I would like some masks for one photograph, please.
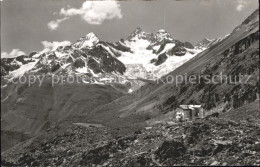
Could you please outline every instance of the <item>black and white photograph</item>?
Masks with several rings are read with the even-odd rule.
[[[6,167],[115,167],[197,166],[260,166],[260,147],[259,58],[259,0],[253,0],[0,0],[1,14],[0,24],[1,52],[1,166]]]

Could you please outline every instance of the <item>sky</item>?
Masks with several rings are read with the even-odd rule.
[[[1,0],[1,56],[8,57],[24,54],[28,54],[34,51],[40,51],[47,48],[52,49],[64,44],[72,43],[81,37],[93,31],[98,36],[100,40],[111,42],[115,42],[130,35],[130,33],[139,27],[146,32],[155,33],[160,29],[164,29],[171,34],[174,38],[184,42],[187,41],[196,44],[205,37],[211,39],[225,36],[231,32],[234,28],[240,24],[254,11],[259,7],[257,0],[165,0],[143,1],[138,0],[118,1],[106,1],[66,0]]]

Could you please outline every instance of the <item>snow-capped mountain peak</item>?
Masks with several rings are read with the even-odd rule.
[[[127,39],[129,41],[134,41],[142,39],[145,40],[150,41],[150,42],[155,40],[155,37],[153,33],[147,33],[143,31],[140,27],[137,27],[130,35]]]
[[[92,32],[91,32],[89,33],[85,36],[85,39],[89,39],[87,40],[94,39],[98,39],[98,37],[96,36],[97,35]]]
[[[134,32],[136,34],[143,32],[143,30],[139,27],[137,27]]]
[[[152,44],[161,43],[161,42],[166,40],[167,41],[174,41],[174,40],[170,33],[169,34],[166,30],[162,29],[158,30],[155,34],[153,33],[148,33],[144,31],[139,27],[137,27],[129,36],[127,39],[127,41],[133,41],[142,40],[146,40]]]
[[[90,33],[89,33],[85,36],[81,38],[75,43],[73,45],[74,47],[79,48],[88,47],[92,47],[96,45],[99,41],[99,38],[92,32]]]
[[[166,30],[162,29],[161,29],[157,31],[159,32],[157,33],[166,33]]]
[[[130,41],[134,39],[135,38],[139,38],[137,37],[143,36],[141,35],[145,32],[139,27],[138,27],[129,35],[130,36],[126,39]]]
[[[196,46],[205,46],[205,47],[215,39],[211,39],[213,40],[207,38],[203,38]]]
[[[203,38],[199,43],[195,45],[195,48],[204,50],[211,47],[212,46],[218,43],[230,35],[231,34],[227,34],[226,36],[214,39]]]
[[[171,35],[172,34],[169,34],[166,30],[162,29],[161,29],[157,31],[155,35],[156,37],[157,42],[162,42],[160,41],[166,40],[173,41],[173,39]]]

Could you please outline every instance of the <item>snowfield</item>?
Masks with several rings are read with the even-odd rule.
[[[22,65],[20,68],[11,72],[10,73],[9,75],[10,79],[17,78],[22,76],[27,72],[34,68],[34,67],[38,62],[39,60],[34,61],[36,62],[31,62],[27,64]]]
[[[152,50],[149,50],[146,48],[152,44],[148,40],[140,39],[135,38],[134,40],[130,41],[125,41],[125,44],[129,47],[130,47],[133,52],[134,53],[126,52],[121,52],[121,56],[117,58],[126,65],[127,69],[125,75],[128,76],[141,77],[145,77],[143,71],[141,70],[137,71],[137,68],[141,69],[141,67],[136,67],[131,68],[131,65],[142,65],[145,70],[147,75],[152,75],[152,76],[153,77],[149,79],[155,79],[161,77],[174,70],[195,56],[202,51],[204,50],[200,49],[192,49],[184,48],[188,51],[187,52],[184,56],[170,56],[166,54],[168,58],[167,59],[164,63],[158,66],[155,65],[150,62],[153,59],[157,59],[160,54],[166,53],[175,46],[175,43],[170,43],[166,44],[163,50],[158,54],[154,54]],[[152,47],[156,50],[160,49],[160,45],[159,45]],[[191,52],[195,54],[188,53]]]
[[[153,54],[152,51],[153,50],[149,50],[145,49],[150,45],[150,42],[146,40],[141,39],[134,42],[125,41],[127,42],[125,42],[128,47],[130,47],[133,52],[133,53],[126,52],[122,52],[122,54],[118,59],[125,64],[141,64],[145,65],[149,63],[151,59],[156,58],[157,58],[157,55]]]

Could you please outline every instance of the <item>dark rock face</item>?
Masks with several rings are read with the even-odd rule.
[[[173,140],[171,141],[167,141],[163,142],[163,144],[156,150],[155,155],[159,158],[160,162],[162,162],[168,159],[174,160],[178,161],[178,158],[184,154],[187,150],[183,143],[178,141]]]
[[[55,72],[56,71],[61,67],[59,63],[58,63],[54,65],[53,64],[51,68],[51,72]]]
[[[54,61],[58,58],[57,57],[55,52],[51,52],[51,53],[47,55],[45,54],[48,58],[50,60]]]
[[[81,59],[77,59],[73,64],[74,67],[79,68],[85,67],[85,62]]]
[[[24,54],[23,56],[19,56],[14,59],[24,64],[25,64],[29,61],[24,60],[24,56],[25,58]]]
[[[186,45],[184,43],[178,40],[175,40],[175,46],[178,47],[184,47]]]
[[[161,53],[161,51],[163,51],[165,47],[168,43],[170,43],[172,42],[168,40],[164,40],[160,43],[160,47],[156,53],[157,54]]]
[[[167,60],[167,56],[164,52],[164,54],[159,55],[157,61],[155,63],[156,66],[160,65],[166,61]],[[154,60],[153,59],[153,61],[154,61]]]
[[[186,43],[185,41],[184,46],[189,49],[194,49],[194,47],[191,43],[187,42]]]
[[[226,56],[231,55],[236,55],[243,52],[244,51],[256,41],[258,41],[259,44],[259,31],[255,32],[257,33],[254,33],[243,39],[238,42],[230,48],[224,51],[224,55]]]
[[[99,147],[82,154],[82,158],[81,165],[96,164],[102,164],[109,159],[109,155],[114,152],[115,152],[112,147],[112,143],[109,143],[102,146],[99,146]]]
[[[186,135],[185,142],[188,144],[194,144],[199,142],[203,137],[203,135],[206,135],[210,133],[210,128],[207,124],[199,123],[195,123],[191,126],[187,127],[184,128],[184,132],[187,136]]]
[[[70,56],[68,59],[67,57],[66,63],[72,63],[73,61],[73,60]]]
[[[167,99],[163,105],[164,106],[166,106],[172,109],[176,109],[178,106],[178,104],[175,96],[171,96],[171,97]]]
[[[34,51],[30,53],[28,57],[31,58],[36,54],[38,53],[35,51]]]
[[[172,41],[168,40],[163,40],[160,45],[160,47],[156,53],[157,54],[161,53],[161,51],[163,51],[166,45],[170,43],[174,43],[175,45],[172,49],[167,52],[167,54],[172,55],[181,56],[185,55],[187,51],[186,50],[184,47],[191,48],[195,48],[191,45],[193,44],[187,43],[189,42],[184,43],[177,40]]]
[[[153,59],[149,61],[151,62],[150,63],[154,64],[155,63],[157,62],[157,59]]]
[[[99,146],[89,151],[82,154],[82,159],[80,163],[82,165],[86,165],[93,164],[100,165],[107,161],[109,158],[113,157],[114,154],[118,153],[118,150],[122,150],[127,149],[130,145],[137,137],[135,136],[125,136],[127,137],[123,137],[116,140],[113,140],[109,142]],[[143,159],[139,159],[140,163],[146,163],[142,161],[144,160]]]
[[[128,52],[132,53],[132,52],[131,48],[127,47],[126,45],[122,45],[123,42],[119,43],[121,42],[118,42],[114,43],[108,43],[108,45],[109,45],[117,50],[124,52]]]
[[[124,73],[126,69],[123,63],[118,60],[110,55],[107,51],[102,48],[104,47],[99,46],[95,47],[95,48],[88,51],[87,51],[86,55],[87,54],[101,61],[99,62],[97,62],[92,59],[91,64],[95,64],[96,63],[94,62],[99,63],[91,67],[93,69],[91,70],[98,71],[111,72],[116,71],[122,74]],[[96,68],[99,67],[99,69]]]
[[[187,50],[186,52],[186,49],[180,46],[174,46],[169,52],[170,55],[182,56],[186,54]]]
[[[95,72],[93,73],[98,73],[102,72],[100,69],[99,63],[97,62],[95,62],[97,61],[92,58],[89,58],[88,64],[87,64],[89,68],[93,70]]]

